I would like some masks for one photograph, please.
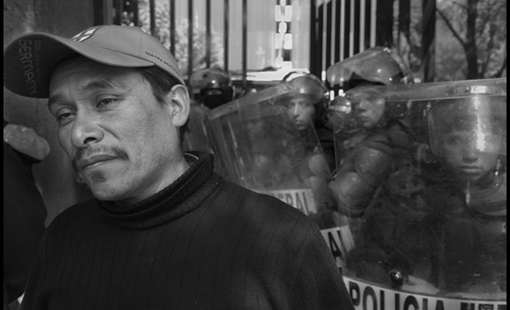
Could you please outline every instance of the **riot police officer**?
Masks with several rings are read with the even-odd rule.
[[[315,212],[309,214],[322,229],[336,225],[337,216],[331,212],[336,210],[334,194],[328,186],[334,167],[334,143],[332,131],[325,126],[325,114],[329,101],[329,91],[323,82],[313,74],[301,72],[291,72],[282,79],[282,83],[289,85],[294,90],[278,99],[279,104],[283,105],[294,126],[290,130],[298,131],[297,137],[304,142],[305,149],[293,150],[290,154],[306,153],[305,157],[300,157],[300,162],[291,165],[289,170],[297,171],[300,179],[310,184],[316,206]],[[303,144],[295,143],[295,147]]]
[[[327,69],[327,76],[331,84],[344,83],[349,89],[345,94],[344,100],[350,104],[350,116],[357,124],[357,131],[352,128],[348,134],[340,131],[335,137],[337,161],[337,167],[333,181],[330,185],[337,195],[339,211],[351,217],[358,217],[362,215],[372,195],[380,184],[392,173],[407,163],[412,150],[405,117],[407,103],[394,103],[386,102],[383,94],[372,88],[376,85],[394,85],[412,83],[412,75],[398,55],[388,48],[382,47],[373,47],[336,64]],[[346,124],[332,124],[342,127]],[[332,105],[332,109],[338,106]]]
[[[506,79],[428,83],[400,89],[400,97],[412,98],[408,112],[412,136],[418,145],[415,166],[405,166],[392,173],[378,189],[364,212],[357,245],[348,255],[347,268],[352,275],[381,285],[424,294],[439,294],[450,297],[499,299],[506,291]]]
[[[228,73],[218,68],[208,68],[196,71],[190,77],[189,82],[193,96],[191,100],[190,115],[187,123],[183,128],[182,136],[183,150],[200,150],[214,153],[215,145],[214,147],[215,140],[210,136],[210,129],[207,128],[210,125],[209,114],[211,110],[234,99],[235,95],[235,88]],[[224,175],[224,165],[219,157],[216,160],[216,171]]]
[[[198,70],[191,75],[190,79],[190,83],[193,93],[193,98],[197,101],[203,104],[210,109],[213,109],[223,104],[234,100],[235,94],[235,87],[233,84],[229,74],[220,68],[208,68],[206,69]]]
[[[322,150],[331,172],[334,168],[334,149],[332,132],[325,125],[325,114],[329,101],[329,91],[322,81],[313,74],[302,72],[291,72],[282,79],[281,83],[287,83],[295,90],[279,100],[285,105],[290,116],[293,120],[299,131],[304,135],[316,134],[319,139]]]
[[[506,100],[506,78],[503,86],[487,80],[466,87],[456,86],[463,91],[463,95],[456,98],[443,98],[426,102],[413,101],[411,107],[411,129],[418,142],[426,142],[424,158],[428,159],[420,165],[420,175],[427,192],[420,196],[430,208],[437,208],[439,204],[436,199],[439,188],[445,201],[452,202],[442,208],[449,212],[439,222],[443,224],[435,227],[434,232],[443,234],[444,238],[440,248],[448,249],[443,253],[444,285],[438,284],[440,289],[447,291],[449,295],[467,296],[476,295],[494,296],[498,293],[506,294]],[[462,219],[458,216],[452,216],[451,213],[462,214]]]

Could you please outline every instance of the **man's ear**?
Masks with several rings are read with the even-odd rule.
[[[172,120],[173,124],[177,127],[182,127],[186,122],[189,116],[190,110],[190,102],[189,95],[187,89],[184,85],[178,84],[172,87],[171,91],[167,94],[167,98],[168,102],[171,102],[172,108]]]

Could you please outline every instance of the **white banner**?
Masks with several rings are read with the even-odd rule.
[[[506,310],[506,301],[473,300],[467,299],[443,298],[427,295],[413,294],[384,288],[368,284],[364,282],[347,277],[344,277],[344,281],[352,300],[356,310]]]
[[[277,190],[265,191],[262,192],[271,195],[279,199],[300,210],[307,215],[313,213],[317,212],[311,189],[304,188],[306,189],[295,189]]]
[[[338,267],[343,268],[345,265],[345,258],[347,253],[354,248],[355,245],[352,233],[349,226],[343,226],[341,227],[337,227],[326,229],[322,229],[321,232],[336,262]]]

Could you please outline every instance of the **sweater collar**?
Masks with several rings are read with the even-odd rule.
[[[124,228],[133,229],[144,229],[158,226],[177,218],[191,211],[199,206],[217,187],[220,183],[220,179],[217,175],[213,174],[213,155],[201,152],[190,152],[184,154],[187,161],[190,166],[187,171],[171,184],[164,189],[150,197],[130,206],[120,206],[112,201],[101,201],[97,200],[99,206],[104,212],[107,221],[113,224]]]

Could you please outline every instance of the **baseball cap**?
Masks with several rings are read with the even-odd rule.
[[[36,98],[48,98],[50,79],[57,64],[71,55],[76,53],[90,59],[106,65],[138,68],[156,66],[171,75],[179,84],[185,84],[178,68],[176,60],[165,46],[156,38],[144,31],[140,27],[111,25],[104,25],[89,28],[79,33],[70,39],[46,33],[35,32],[19,37],[10,44],[4,52],[4,86],[11,91],[22,96]]]

